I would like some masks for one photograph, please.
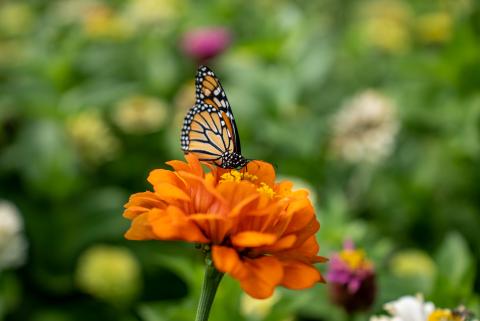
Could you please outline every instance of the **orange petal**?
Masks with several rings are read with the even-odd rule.
[[[171,166],[177,172],[185,171],[186,172],[193,174],[197,176],[203,177],[204,173],[203,169],[198,159],[193,153],[190,153],[185,155],[185,157],[187,161],[186,163],[181,161],[173,160],[166,163]]]
[[[254,259],[245,259],[244,267],[248,272],[248,277],[239,279],[242,289],[248,294],[254,298],[263,299],[270,297],[273,293],[275,288],[283,279],[283,271],[282,264],[274,257],[266,256]]]
[[[290,197],[295,198],[308,198],[308,197],[310,193],[307,189],[300,189],[293,191],[290,195]]]
[[[223,215],[227,215],[229,209],[227,206],[227,204],[221,195],[217,192],[215,188],[207,183],[204,179],[189,173],[183,172],[178,174],[186,183],[190,187],[191,201],[189,213],[214,213]]]
[[[317,255],[319,248],[318,244],[316,240],[315,235],[313,235],[303,242],[295,245],[295,246],[289,249],[275,253],[276,256],[287,260],[291,259],[296,260],[302,261],[308,263],[313,262],[317,262],[319,257]]]
[[[259,194],[254,194],[256,195],[251,195],[247,197],[240,202],[234,207],[231,209],[228,215],[229,217],[234,218],[242,215],[242,213],[250,213],[254,211],[256,206],[256,199],[257,201]]]
[[[178,187],[174,185],[167,183],[160,183],[154,186],[156,196],[166,202],[170,202],[174,200],[189,201],[190,201],[190,197],[188,194]]]
[[[278,217],[279,213],[283,211],[284,205],[282,201],[272,202],[269,199],[266,203],[262,202],[267,198],[260,195],[258,201],[258,202],[253,203],[245,209],[242,209],[244,216],[253,217],[257,216],[272,215],[272,217]]]
[[[257,187],[253,183],[245,181],[240,182],[236,182],[224,181],[217,186],[217,190],[232,207],[233,207],[242,202],[244,199],[253,195],[257,195]]]
[[[124,235],[126,239],[133,240],[146,240],[157,239],[156,235],[153,233],[152,228],[149,222],[149,213],[144,213],[134,218],[128,231]]]
[[[224,239],[226,234],[229,232],[231,224],[225,217],[215,214],[194,214],[189,216],[190,220],[196,223],[196,224],[203,232],[214,244],[220,244]]]
[[[157,237],[158,239],[167,240],[183,240],[189,242],[207,243],[210,241],[202,232],[197,225],[193,222],[179,209],[173,206],[169,206],[166,210],[158,210],[154,209],[150,214],[149,221],[152,227],[153,232]]]
[[[141,206],[130,206],[124,211],[123,216],[124,217],[128,219],[132,219],[136,217],[149,211],[152,208],[149,208]]]
[[[275,234],[265,233],[254,231],[244,231],[232,236],[231,240],[234,245],[238,247],[257,247],[261,246],[272,245],[277,240],[277,236]]]
[[[315,235],[312,235],[304,241],[297,249],[298,253],[305,256],[314,256],[318,253],[319,249],[319,246]]]
[[[243,262],[236,251],[231,248],[223,246],[213,246],[212,251],[212,256],[215,266],[219,271],[227,273],[240,282],[242,289],[251,296],[258,299],[262,299],[270,297],[273,293],[275,286],[279,284],[283,278],[283,271],[282,264],[276,258],[264,256],[256,259],[245,258]]]
[[[312,266],[301,262],[291,261],[285,261],[287,262],[282,262],[284,271],[283,278],[280,284],[291,289],[303,289],[311,287],[316,283],[323,279],[319,271]]]
[[[293,185],[294,184],[290,181],[281,181],[275,185],[274,191],[280,196],[287,196],[292,193],[291,192]]]
[[[229,216],[233,217],[238,215],[244,210],[248,211],[247,207],[255,206],[255,204],[251,204],[260,196],[255,185],[249,182],[223,182],[218,185],[217,190],[222,196],[228,204],[231,209]],[[253,211],[253,207],[251,208]]]
[[[280,239],[270,246],[266,246],[263,250],[270,253],[273,252],[284,250],[290,248],[294,245],[297,238],[295,235],[291,234],[284,237]]]
[[[156,169],[151,171],[147,179],[148,182],[154,186],[163,183],[167,183],[176,186],[182,186],[183,188],[183,183],[174,172],[168,170],[162,169]]]
[[[183,171],[190,171],[190,167],[188,163],[182,161],[176,160],[172,160],[167,162],[166,163],[166,164],[172,167],[176,172]]]
[[[212,258],[215,266],[219,271],[230,274],[233,278],[240,279],[246,277],[246,271],[240,258],[238,254],[234,249],[229,247],[213,245],[212,250]]]
[[[205,174],[204,181],[205,181],[205,185],[210,186],[213,188],[214,188],[217,182],[217,180],[215,176],[210,172],[210,173]]]
[[[316,255],[312,257],[310,262],[313,263],[324,263],[329,261],[329,259],[325,257],[321,256],[318,256]]]
[[[157,197],[153,192],[148,191],[146,192],[138,193],[131,195],[127,204],[124,205],[126,209],[123,214],[124,218],[132,219],[139,215],[144,213],[148,211],[153,208],[163,208],[167,205]]]
[[[272,165],[266,162],[261,161],[257,160],[256,160],[249,162],[245,167],[248,173],[254,175],[258,177],[258,182],[263,182],[273,188],[274,187],[275,177],[275,171]]]
[[[307,240],[313,237],[314,238],[316,244],[315,235],[317,231],[318,231],[320,227],[320,223],[317,221],[315,217],[312,217],[311,221],[302,229],[296,232],[297,239],[296,244],[301,244],[305,242]]]
[[[196,175],[199,176],[203,176],[204,172],[203,168],[202,168],[201,164],[198,159],[193,153],[188,153],[190,154],[185,155],[185,157],[191,169],[191,173]]]
[[[303,198],[303,199],[292,201],[287,208],[287,212],[292,216],[289,225],[284,233],[290,234],[299,231],[310,223],[312,219],[315,215],[313,207],[310,202],[307,198]]]

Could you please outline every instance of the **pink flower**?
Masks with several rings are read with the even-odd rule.
[[[221,27],[204,27],[187,31],[183,36],[181,40],[181,48],[184,54],[194,59],[199,63],[204,63],[208,60],[220,54],[228,47],[231,41],[231,33],[227,28]]]
[[[327,274],[327,280],[329,284],[329,290],[331,300],[335,303],[341,306],[349,313],[367,309],[373,304],[376,293],[376,288],[375,271],[372,263],[367,259],[363,250],[355,249],[351,240],[344,243],[344,249],[340,252],[333,255],[329,265],[329,270]]]

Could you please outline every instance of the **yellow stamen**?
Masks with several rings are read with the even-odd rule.
[[[243,180],[248,180],[253,182],[253,181],[257,180],[257,176],[250,174],[246,172],[242,173],[236,170],[230,170],[232,171],[226,173],[221,176],[221,182],[227,182],[225,181],[232,182],[239,182]]]
[[[428,320],[429,321],[461,321],[462,317],[454,315],[450,310],[446,309],[436,309],[429,315]]]
[[[252,181],[252,182],[257,180],[258,178],[258,177],[252,174],[249,174],[248,172],[244,172],[246,173],[243,173],[243,179],[246,180]]]
[[[350,249],[346,249],[339,253],[341,259],[353,270],[361,268],[366,268],[370,266],[371,266],[371,262],[366,259],[366,255],[364,251],[360,249],[356,249],[354,250]]]
[[[237,182],[241,181],[241,173],[240,173],[237,171],[233,170],[229,172],[222,175],[221,177],[221,181]]]
[[[275,193],[271,187],[266,184],[267,183],[262,182],[257,190],[258,191],[263,194],[267,196],[269,198],[273,198],[275,195]]]

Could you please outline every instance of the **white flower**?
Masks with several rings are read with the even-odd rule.
[[[394,301],[388,303],[384,305],[384,309],[392,316],[388,317],[383,316],[379,317],[371,317],[369,321],[427,321],[430,314],[435,310],[435,305],[431,302],[425,302],[421,295],[415,296],[404,296]]]
[[[23,220],[16,206],[8,201],[0,201],[0,270],[21,265],[25,260],[27,243],[23,234]]]
[[[370,163],[377,163],[389,155],[393,147],[396,134],[399,126],[395,114],[395,108],[392,101],[387,97],[380,93],[372,90],[368,90],[359,94],[344,105],[334,118],[333,127],[333,132],[332,147],[334,154],[343,159],[350,162],[357,163],[363,162]]]
[[[370,318],[370,321],[459,321],[470,320],[472,313],[463,306],[461,306],[453,310],[441,308],[436,308],[432,302],[425,302],[422,295],[414,296],[404,296],[394,301],[388,303],[384,305],[384,308],[391,316],[374,316]]]
[[[434,311],[435,307],[432,302],[425,302],[422,296],[405,296],[395,301],[390,302],[385,305],[385,309],[391,314],[398,317],[404,321],[423,321],[427,320],[428,316]]]

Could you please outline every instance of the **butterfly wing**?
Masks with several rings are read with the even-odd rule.
[[[181,137],[181,142],[182,148],[185,152],[194,153],[202,161],[214,162],[217,166],[221,166],[223,161],[222,157],[226,153],[233,153],[235,148],[232,134],[229,130],[224,120],[222,112],[212,105],[200,104],[193,107],[187,114],[184,120]]]
[[[201,105],[205,104],[214,107],[220,114],[224,124],[232,137],[233,142],[233,152],[241,154],[240,140],[234,117],[229,103],[225,93],[218,79],[215,75],[212,70],[205,66],[200,66],[197,72],[196,81],[196,104]]]

